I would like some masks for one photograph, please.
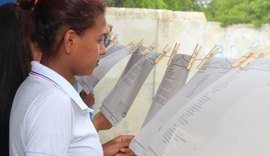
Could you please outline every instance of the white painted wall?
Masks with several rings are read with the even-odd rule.
[[[268,25],[258,29],[248,25],[237,25],[224,28],[220,27],[218,23],[208,22],[207,21],[203,13],[197,12],[176,12],[165,10],[137,9],[116,8],[108,8],[106,16],[107,18],[107,22],[113,24],[113,32],[118,35],[118,41],[121,43],[126,44],[132,41],[144,40],[144,45],[147,46],[154,42],[158,42],[159,46],[159,51],[161,51],[166,44],[173,47],[176,42],[180,43],[182,45],[177,53],[192,54],[196,44],[199,43],[203,47],[200,55],[201,59],[214,45],[220,45],[221,51],[216,55],[227,57],[239,57],[252,48],[259,44],[263,44],[270,45],[270,26]],[[122,121],[118,126],[113,128],[111,130],[99,132],[103,142],[121,134],[136,134],[138,130],[139,130],[152,101],[152,99],[166,69],[168,58],[165,58],[160,62],[149,76],[136,99],[125,120]],[[116,82],[128,59],[120,62],[107,74],[105,79],[100,82],[95,91],[97,105],[96,103],[95,109],[98,110],[100,104],[105,97]],[[191,74],[191,75],[195,73],[194,69]]]

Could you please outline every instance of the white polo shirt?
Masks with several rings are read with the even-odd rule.
[[[32,63],[32,70],[28,77],[19,88],[17,92],[13,103],[10,120],[10,156],[52,156],[103,156],[103,151],[97,132],[90,119],[89,114],[92,110],[87,107],[77,92],[68,81],[56,72],[37,62],[33,61]]]

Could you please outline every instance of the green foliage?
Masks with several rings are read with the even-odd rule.
[[[165,9],[171,10],[186,11],[203,11],[205,14],[208,20],[221,22],[223,26],[232,25],[230,24],[247,23],[253,24],[256,26],[260,26],[263,24],[270,23],[270,4],[269,0],[106,0],[108,6],[116,7],[139,8]],[[204,5],[209,1],[212,1],[208,5]]]
[[[137,8],[143,8],[162,9],[175,10],[184,11],[193,11],[198,7],[198,3],[196,3],[196,0],[106,0],[108,6],[117,7]]]
[[[268,0],[213,0],[204,11],[208,19],[208,20],[217,21],[221,22],[223,26],[232,25],[230,24],[247,23],[254,24],[254,25],[259,27],[263,24],[270,23],[270,16],[269,12],[270,8],[270,4]]]
[[[124,7],[135,8],[146,8],[161,9],[166,9],[167,6],[166,5],[163,0],[137,0],[135,1],[127,1],[124,3]]]
[[[127,0],[106,0],[106,2],[107,6],[114,7],[124,7],[124,2]]]
[[[165,4],[166,2],[167,8],[167,9],[172,10],[190,11],[193,11],[194,9],[193,4],[194,6],[194,2],[193,1],[195,0],[164,0]]]

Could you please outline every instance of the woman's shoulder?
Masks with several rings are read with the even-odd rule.
[[[30,101],[28,109],[28,112],[34,112],[40,114],[51,114],[49,115],[57,114],[59,115],[64,114],[68,116],[71,115],[72,109],[73,109],[72,104],[72,99],[58,88],[49,88],[45,90],[44,90],[39,93]]]

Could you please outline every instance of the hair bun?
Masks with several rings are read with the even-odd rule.
[[[23,9],[29,10],[34,8],[35,4],[35,0],[18,0],[18,2],[19,6]]]

